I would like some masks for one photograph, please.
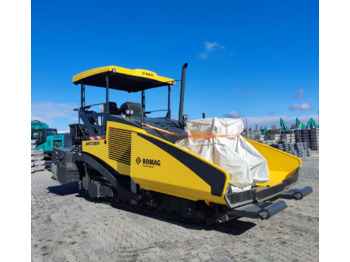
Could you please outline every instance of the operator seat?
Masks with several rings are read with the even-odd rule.
[[[113,115],[120,115],[120,110],[118,108],[116,103],[114,102],[109,102],[109,113]]]
[[[132,114],[130,114],[128,115],[132,118],[139,118],[141,115],[141,107],[140,103],[130,102],[124,102],[120,107],[120,113],[122,113],[126,115],[126,111],[127,109],[132,110]]]

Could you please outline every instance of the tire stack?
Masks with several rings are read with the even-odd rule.
[[[299,143],[297,142],[303,142],[302,139],[302,134],[300,129],[295,129],[294,132],[295,138],[295,142]]]
[[[279,134],[275,134],[271,136],[273,136],[275,138],[272,140],[279,141],[281,140],[281,135]]]
[[[288,142],[287,140],[289,140],[287,138],[287,134],[283,133],[279,136],[281,136],[281,141]]]
[[[295,135],[291,130],[290,135],[290,143],[295,143],[296,141]]]
[[[44,150],[40,149],[41,150],[34,150],[35,146],[36,148],[35,142],[36,142],[35,140],[31,140],[31,173],[33,173],[37,171],[40,171],[45,169]]]
[[[274,146],[274,145],[278,146],[276,145],[281,141],[280,138],[281,140],[281,135],[279,134],[270,134],[272,135],[268,135],[267,138],[265,135],[266,144],[270,146]],[[278,148],[277,146],[276,148]]]
[[[279,134],[270,134],[272,135],[268,135],[268,140],[279,141],[281,139],[281,135]]]
[[[263,143],[269,146],[271,146],[276,142],[272,140],[264,140],[265,143]]]
[[[281,141],[276,142],[276,141],[270,146],[280,150],[285,151],[285,142],[281,140]]]
[[[295,141],[295,137],[293,131],[289,130],[287,131],[282,131],[280,136],[281,140],[283,140],[287,143],[294,143]]]
[[[272,146],[275,142],[275,140],[271,138],[273,138],[273,137],[269,135],[265,135],[264,138],[264,140],[267,142],[265,144],[269,146]]]
[[[282,140],[283,141],[278,141],[276,148],[283,151],[286,151],[286,145],[284,141]]]
[[[309,132],[307,129],[303,129],[301,130],[302,142],[304,142],[304,146],[306,142],[307,143],[309,144],[306,146],[309,146],[310,139]]]
[[[307,148],[307,156],[311,156],[311,151],[312,153],[311,149],[312,148]]]
[[[319,148],[319,129],[317,128],[310,128],[309,132],[310,138],[310,142],[311,150],[318,150]]]
[[[290,154],[297,156],[297,152],[295,148],[295,144],[297,143],[290,143],[290,142],[286,144],[286,149],[285,151]]]
[[[307,147],[307,143],[305,148],[304,142],[298,142],[294,144],[294,148],[296,152],[296,156],[299,157],[310,156],[311,154],[311,149],[310,151]]]

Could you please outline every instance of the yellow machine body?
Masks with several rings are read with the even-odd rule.
[[[271,187],[280,184],[283,180],[292,176],[296,169],[302,166],[302,162],[300,158],[277,149],[258,142],[252,140],[246,139],[249,143],[253,145],[266,160],[268,164],[270,179],[266,182],[262,184],[256,184],[259,186],[269,186]]]
[[[132,180],[142,188],[170,195],[195,201],[202,200],[207,203],[211,202],[226,205],[225,196],[228,184],[229,176],[225,170],[195,154],[165,140],[149,134],[143,129],[129,125],[111,121],[107,121],[106,139],[94,141],[83,141],[82,146],[82,152],[90,154],[100,159],[111,167],[121,175],[130,176]],[[285,179],[291,176],[302,163],[300,159],[282,151],[276,149],[254,141],[246,139],[266,158],[269,168],[270,180],[265,183],[256,185],[263,188],[268,186],[271,187],[280,184]],[[212,169],[217,173],[212,176],[220,175],[223,187],[219,187],[221,192],[213,194],[212,187],[202,178],[200,173],[192,169],[171,152],[181,153],[181,155],[192,159],[198,161],[208,169]]]
[[[240,217],[267,219],[286,208],[286,203],[278,198],[299,200],[312,192],[312,188],[290,189],[297,181],[302,163],[300,159],[280,150],[246,139],[267,161],[270,179],[265,183],[254,185],[249,189],[237,192],[231,188],[228,172],[219,166],[177,145],[176,142],[187,137],[186,126],[188,116],[183,111],[187,62],[182,67],[181,80],[177,80],[159,75],[152,71],[141,69],[129,69],[117,66],[107,66],[90,69],[73,76],[72,82],[76,85],[80,84],[81,106],[76,109],[79,113],[79,123],[69,125],[72,139],[72,147],[55,149],[53,160],[54,177],[63,185],[79,182],[80,189],[92,199],[104,198],[115,202],[122,206],[129,204],[138,209],[148,208],[148,210],[165,212],[172,217],[192,222],[205,220],[207,224],[222,223]],[[168,89],[168,105],[166,109],[146,110],[146,90],[161,87]],[[106,98],[104,103],[85,105],[85,86],[104,87]],[[125,101],[117,106],[117,100],[110,100],[110,89],[141,94],[141,103]],[[172,119],[171,102],[171,93],[176,81],[181,81],[179,110],[178,119]],[[156,117],[162,111],[166,111],[162,117]]]

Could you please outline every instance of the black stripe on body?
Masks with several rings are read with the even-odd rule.
[[[225,180],[226,178],[224,173],[213,167],[209,165],[197,158],[185,152],[151,137],[138,133],[139,136],[143,138],[157,146],[163,150],[168,153],[182,163],[191,170],[208,184],[211,188],[211,194],[217,196],[221,196],[225,185]]]

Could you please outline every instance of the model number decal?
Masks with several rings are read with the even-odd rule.
[[[87,146],[99,145],[101,143],[99,142],[87,142],[86,145]]]

